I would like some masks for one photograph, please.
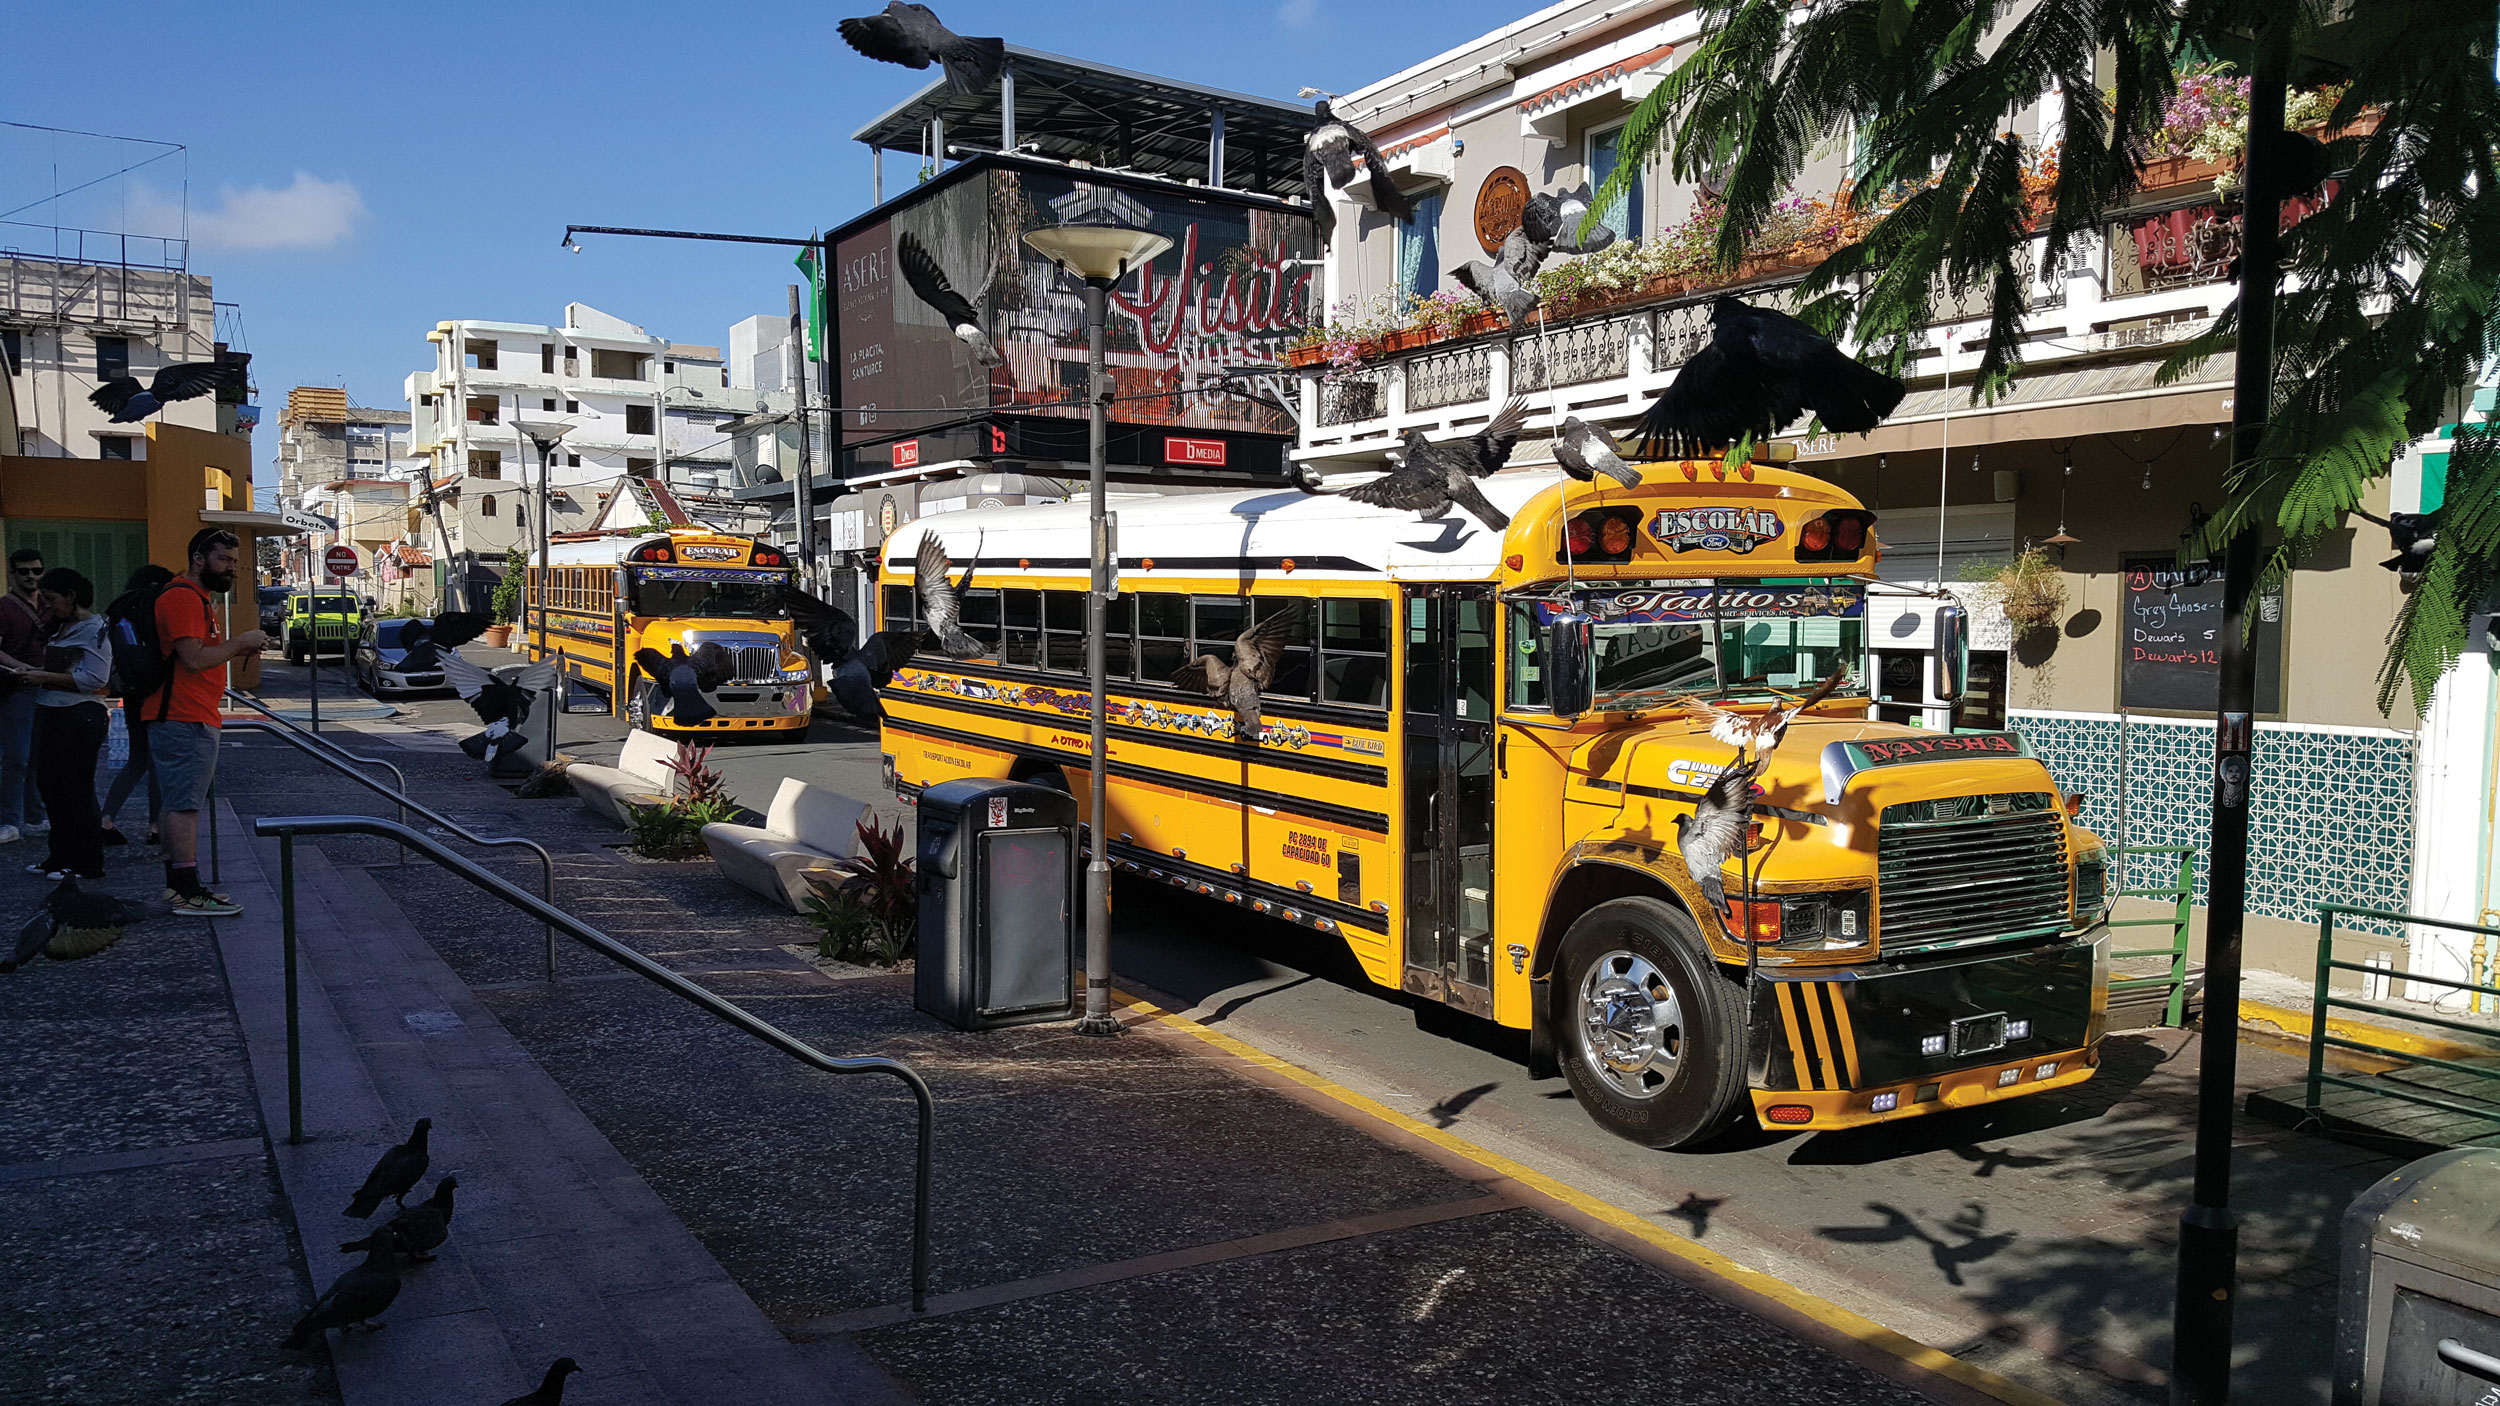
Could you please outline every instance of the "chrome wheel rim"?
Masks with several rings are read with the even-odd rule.
[[[1579,987],[1578,1034],[1585,1066],[1615,1093],[1629,1100],[1648,1100],[1670,1088],[1680,1067],[1684,1019],[1675,989],[1658,966],[1639,954],[1621,949],[1609,951],[1591,964]]]

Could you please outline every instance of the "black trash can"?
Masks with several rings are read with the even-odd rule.
[[[1077,808],[1074,798],[1058,790],[1016,782],[970,779],[947,782],[924,790],[917,804],[919,925],[915,1003],[918,1009],[960,1029],[975,1030],[1074,1018],[1076,1011],[1074,902],[1077,879]]]
[[[2434,1154],[2396,1170],[2356,1198],[2343,1218],[2335,1371],[2331,1398],[2336,1406],[2476,1406],[2500,1400],[2500,1150],[2464,1147]]]

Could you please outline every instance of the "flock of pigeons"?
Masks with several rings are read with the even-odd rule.
[[[431,1262],[448,1238],[455,1208],[456,1176],[440,1176],[430,1196],[413,1207],[406,1200],[430,1167],[430,1118],[419,1118],[408,1140],[382,1153],[344,1212],[350,1217],[369,1220],[387,1199],[394,1204],[396,1214],[382,1228],[339,1246],[343,1253],[362,1253],[365,1258],[339,1275],[291,1330],[281,1346],[290,1349],[310,1349],[335,1327],[343,1337],[358,1326],[370,1332],[384,1326],[375,1320],[395,1301],[402,1287],[402,1267]],[[549,1364],[537,1389],[505,1401],[504,1406],[560,1406],[568,1377],[582,1368],[568,1355]]]

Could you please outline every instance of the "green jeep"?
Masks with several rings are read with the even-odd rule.
[[[317,648],[320,654],[346,656],[350,643],[361,633],[363,615],[357,597],[346,592],[294,593],[287,598],[281,633],[285,659],[292,664],[307,664]]]

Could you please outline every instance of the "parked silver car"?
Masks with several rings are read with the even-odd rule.
[[[444,674],[439,667],[413,673],[403,667],[407,650],[403,637],[408,627],[424,623],[414,618],[367,616],[350,650],[350,669],[359,686],[377,698],[443,689],[447,686]]]

